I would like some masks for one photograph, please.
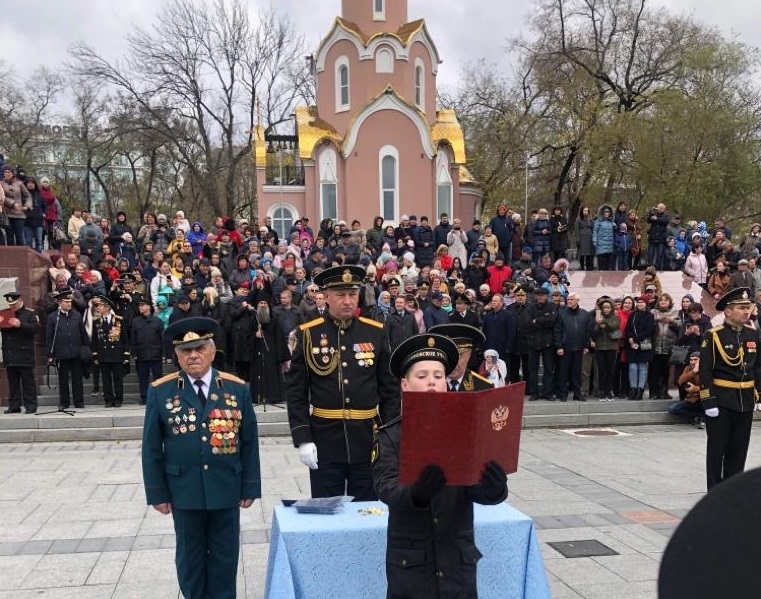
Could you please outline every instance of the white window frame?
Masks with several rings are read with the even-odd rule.
[[[379,214],[384,218],[384,221],[389,221],[398,222],[400,197],[399,191],[400,185],[400,166],[399,153],[397,148],[391,145],[385,145],[379,150],[378,172],[379,194],[379,206],[380,210]],[[385,157],[390,157],[394,159],[394,187],[389,189],[384,188],[383,175],[383,162]],[[394,195],[394,200],[393,213],[390,217],[385,214],[385,199],[384,194],[388,191],[393,191]]]
[[[351,71],[348,58],[345,56],[340,56],[335,63],[335,85],[336,113],[350,110],[351,98]],[[346,92],[347,102],[344,104],[342,96],[343,87],[341,79],[341,72],[344,67],[346,68]]]
[[[275,202],[268,210],[267,215],[272,219],[272,227],[277,233],[280,239],[287,239],[290,228],[300,217],[298,211],[295,206],[289,203],[281,202]],[[282,222],[283,218],[276,218],[276,212],[281,209],[290,211],[291,217],[291,224],[286,231],[284,226],[282,234],[277,225],[278,221]]]
[[[320,219],[331,218],[335,220],[338,214],[338,196],[337,157],[337,153],[331,146],[322,150],[318,159],[319,168],[320,190]],[[326,185],[331,186],[335,189],[335,199],[334,214],[328,214],[325,209],[325,198],[324,193]]]
[[[415,100],[416,105],[420,110],[425,110],[425,66],[423,60],[419,57],[415,59],[414,78]]]
[[[445,150],[439,150],[437,154],[436,163],[436,175],[435,179],[436,185],[436,214],[446,213],[452,216],[453,212],[453,184],[451,174],[449,168],[449,158]],[[448,199],[446,201],[448,205],[442,205],[442,201],[440,195],[442,191],[446,191],[448,195]]]
[[[386,21],[386,0],[371,0],[373,7],[373,21]],[[377,9],[380,4],[380,10]]]
[[[394,73],[394,65],[395,59],[393,51],[387,46],[381,46],[376,53],[375,61],[376,73]]]

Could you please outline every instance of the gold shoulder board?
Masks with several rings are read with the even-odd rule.
[[[306,330],[312,327],[316,326],[325,322],[325,321],[324,317],[319,317],[317,318],[312,320],[299,326],[299,329],[302,331]]]
[[[358,320],[366,324],[372,325],[373,326],[377,328],[383,329],[383,324],[371,319],[369,319],[365,317],[359,317]]]
[[[151,386],[155,388],[161,385],[174,379],[175,380],[179,378],[179,374],[176,372],[171,373],[159,379],[152,382]]]
[[[246,385],[245,381],[236,376],[226,372],[219,371],[218,376],[223,379],[231,381],[236,383]]]
[[[712,328],[707,331],[707,332],[716,333],[724,329],[724,325],[719,325],[717,326]]]

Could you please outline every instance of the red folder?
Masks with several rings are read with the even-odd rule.
[[[16,314],[14,310],[9,309],[0,310],[0,329],[4,329],[11,328],[10,324],[8,322],[9,319],[16,318]]]
[[[444,470],[448,485],[472,485],[477,483],[487,462],[494,459],[509,473],[517,472],[525,388],[524,382],[499,388],[476,392],[457,393],[405,392],[403,396],[403,410],[399,478],[400,484],[413,484],[427,464],[437,464]]]

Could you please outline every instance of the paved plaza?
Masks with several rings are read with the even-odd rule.
[[[680,517],[702,496],[704,488],[704,432],[686,425],[620,428],[621,436],[579,438],[561,430],[531,430],[523,432],[520,472],[509,477],[510,503],[535,519],[549,578],[555,599],[655,599],[659,558]],[[0,537],[0,599],[176,599],[179,595],[173,561],[173,522],[145,505],[140,468],[140,442],[112,442],[7,444],[0,447],[0,512],[3,516]],[[239,598],[256,599],[263,597],[272,507],[281,499],[307,496],[308,473],[286,438],[264,438],[261,449],[264,498],[242,514],[242,557],[238,576]],[[599,540],[620,555],[567,559],[550,547],[548,541]],[[761,465],[761,428],[754,429],[749,467]]]

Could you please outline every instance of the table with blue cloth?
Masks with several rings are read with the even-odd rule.
[[[384,599],[386,594],[385,560],[388,508],[381,502],[349,502],[338,515],[299,514],[294,507],[278,507],[274,509],[266,583],[265,599],[334,599],[339,596],[355,599]],[[551,599],[550,592],[532,520],[506,503],[493,506],[474,505],[476,545],[484,556],[478,563],[478,593],[480,599]],[[383,515],[363,514],[369,508],[380,508]]]

